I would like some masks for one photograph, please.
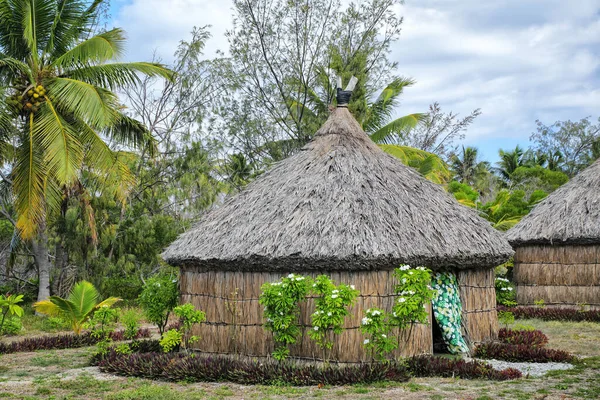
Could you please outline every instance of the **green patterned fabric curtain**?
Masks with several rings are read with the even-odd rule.
[[[432,287],[436,292],[432,301],[432,307],[434,316],[440,328],[445,343],[449,351],[453,354],[469,352],[469,348],[463,337],[461,329],[461,316],[462,308],[456,274],[448,272],[437,272],[432,279]]]

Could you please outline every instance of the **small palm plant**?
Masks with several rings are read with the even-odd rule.
[[[95,311],[103,307],[110,307],[121,299],[114,297],[110,297],[98,303],[99,294],[95,287],[90,282],[84,281],[80,281],[74,287],[66,300],[57,296],[51,296],[46,300],[40,301],[34,304],[34,309],[39,313],[51,316],[59,316],[70,324],[75,334],[80,334],[84,324],[91,318]]]

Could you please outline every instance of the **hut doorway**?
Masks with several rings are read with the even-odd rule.
[[[432,317],[432,328],[433,350],[433,354],[448,354],[450,353],[443,337],[441,329],[436,319]]]

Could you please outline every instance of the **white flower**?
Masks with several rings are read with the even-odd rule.
[[[508,291],[512,291],[514,289],[512,287],[508,287],[507,289]]]
[[[158,287],[162,286],[160,284],[160,283],[157,282],[156,285]]]
[[[318,332],[319,328],[318,326],[314,326],[313,328],[316,332],[317,330]]]
[[[288,278],[294,278],[294,274],[292,273],[291,272],[288,276]]]
[[[350,285],[350,288],[353,290],[355,290],[355,285]]]
[[[284,313],[282,312],[280,312],[280,315],[284,315]]]
[[[384,338],[386,338],[388,337],[384,334],[380,335]]]
[[[328,316],[332,316],[332,313],[330,312],[327,313]]]
[[[301,281],[305,279],[305,277],[298,277],[297,276],[296,281]]]
[[[313,283],[312,287],[316,287],[318,285],[314,284]]]
[[[370,342],[369,339],[365,339],[363,342],[364,345],[368,344]]]
[[[280,292],[278,292],[278,295],[281,296],[283,294]]]
[[[332,293],[339,293],[339,290],[333,290]]]
[[[409,275],[412,275],[413,273],[413,271],[409,271]]]
[[[402,271],[408,270],[410,269],[410,265],[403,265],[398,268]]]
[[[396,312],[393,312],[393,316],[396,317],[397,317],[397,316]]]
[[[405,302],[407,300],[403,297],[402,297],[398,299],[398,302],[401,303]]]
[[[369,318],[365,317],[363,319],[362,317],[361,323],[362,325],[366,325],[370,323],[372,321]]]
[[[339,296],[336,294],[334,294],[330,297],[333,299],[337,298]]]
[[[404,285],[407,281],[407,279],[405,278],[404,279],[403,277],[402,282]]]

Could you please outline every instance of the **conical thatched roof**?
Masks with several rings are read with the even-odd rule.
[[[507,232],[507,238],[513,245],[528,244],[600,244],[600,160],[598,160],[589,167],[552,193],[542,201],[526,216],[515,226]]]
[[[507,241],[474,211],[461,205],[441,187],[426,180],[415,171],[384,152],[372,142],[346,108],[337,108],[309,144],[296,154],[278,163],[235,196],[231,197],[220,207],[211,211],[194,227],[180,236],[162,255],[168,262],[175,265],[195,265],[201,268],[226,270],[285,271],[390,269],[401,263],[439,268],[446,267],[468,268],[499,265],[514,253]]]

